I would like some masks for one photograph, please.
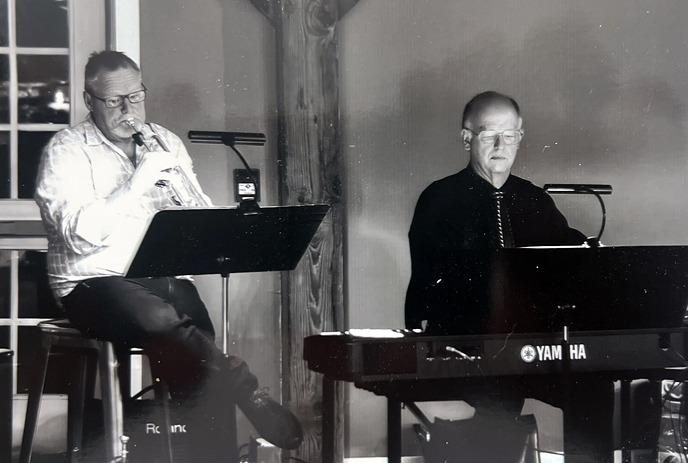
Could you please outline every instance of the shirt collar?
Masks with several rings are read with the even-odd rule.
[[[513,182],[512,181],[512,177],[511,173],[501,188],[496,188],[489,182],[478,174],[473,168],[470,164],[464,169],[468,172],[472,182],[471,183],[477,187],[489,192],[498,191],[506,191],[510,190],[510,186]]]
[[[94,146],[99,145],[105,142],[105,138],[104,134],[100,131],[93,120],[92,116],[89,114],[88,118],[86,119],[84,129],[85,143],[90,146]]]
[[[95,124],[90,113],[84,124],[84,133],[85,143],[90,146],[98,146],[104,144],[112,149],[119,155],[128,160],[128,158],[124,152],[107,138],[105,136],[102,132]],[[140,151],[140,147],[136,147],[137,154],[137,158]]]

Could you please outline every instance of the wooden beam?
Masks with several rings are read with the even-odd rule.
[[[278,10],[283,7],[289,9],[291,4],[289,0],[284,1],[278,0],[249,0],[274,26],[278,25],[280,18],[278,12]],[[336,18],[339,19],[345,16],[347,12],[358,3],[358,0],[333,0],[331,3],[336,6]]]
[[[344,215],[342,204],[342,170],[340,158],[340,143],[337,44],[335,30],[339,7],[335,0],[293,0],[279,11],[278,41],[279,153],[282,204],[327,203],[331,209],[296,270],[284,276],[282,288],[283,300],[283,395],[297,412],[304,426],[305,440],[297,454],[300,459],[314,462],[321,461],[322,443],[321,435],[323,396],[321,376],[308,370],[302,358],[303,338],[312,334],[344,328],[343,279],[343,249]],[[341,384],[335,390],[335,461],[341,461],[343,456],[344,429],[343,422],[345,414]]]
[[[276,12],[278,7],[278,1],[274,0],[250,0],[254,7],[260,11],[273,25],[273,26],[277,25],[278,17]]]
[[[281,205],[324,203],[329,204],[331,209],[296,270],[282,275],[282,351],[283,399],[298,416],[304,426],[305,440],[295,454],[304,461],[316,462],[322,460],[323,389],[321,376],[308,370],[302,358],[303,340],[308,335],[345,328],[343,239],[345,221],[342,200],[342,166],[340,158],[340,142],[337,39],[336,28],[338,20],[356,4],[358,0],[250,0],[255,7],[265,15],[276,28],[277,54],[277,81],[279,133],[278,152],[280,175],[280,201]],[[335,435],[334,441],[335,463],[343,460],[345,414],[343,385],[336,385],[333,394]]]
[[[338,9],[338,18],[341,18],[345,16],[349,11],[352,8],[358,3],[358,0],[339,0]]]

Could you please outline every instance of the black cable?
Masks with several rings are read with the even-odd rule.
[[[229,144],[231,145],[228,145],[237,155],[240,159],[244,165],[249,175],[253,181],[257,189],[259,184],[257,180],[254,176],[252,170],[243,156],[235,147],[236,146]]]
[[[602,199],[600,194],[590,188],[581,188],[581,191],[594,195],[597,199],[600,205],[602,213],[602,220],[600,228],[596,238],[595,239],[596,246],[599,246],[601,242],[601,237],[605,229],[606,225],[606,208],[603,200]]]
[[[612,194],[612,189],[611,185],[598,185],[576,184],[546,184],[544,187],[545,191],[551,194],[552,193],[578,194],[580,193],[591,194],[596,197],[600,204],[602,212],[602,222],[597,237],[589,237],[586,241],[587,244],[592,247],[596,247],[600,246],[600,241],[606,225],[606,208],[600,194]]]
[[[605,229],[606,223],[606,208],[604,203],[601,197],[598,193],[594,192],[592,192],[599,202],[602,210],[602,221],[600,229],[598,233],[597,240],[599,243],[601,239],[601,237]]]
[[[156,385],[152,384],[145,387],[129,399],[130,400],[136,400],[138,399],[148,392],[154,389]]]

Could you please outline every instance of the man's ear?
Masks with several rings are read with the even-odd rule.
[[[83,93],[83,97],[86,108],[90,111],[92,111],[92,102],[91,95],[84,91]]]
[[[465,128],[461,130],[461,137],[463,145],[466,150],[470,150],[470,145],[473,135],[471,131]]]

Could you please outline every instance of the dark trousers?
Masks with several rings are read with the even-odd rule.
[[[214,397],[228,395],[235,401],[246,397],[257,388],[257,381],[244,361],[237,357],[223,355],[214,342],[214,330],[206,308],[192,282],[173,278],[148,278],[134,279],[119,277],[104,277],[85,280],[77,285],[74,290],[61,300],[67,316],[74,325],[87,335],[111,341],[117,349],[142,348],[150,360],[153,375],[166,381],[172,394],[178,397]]]

